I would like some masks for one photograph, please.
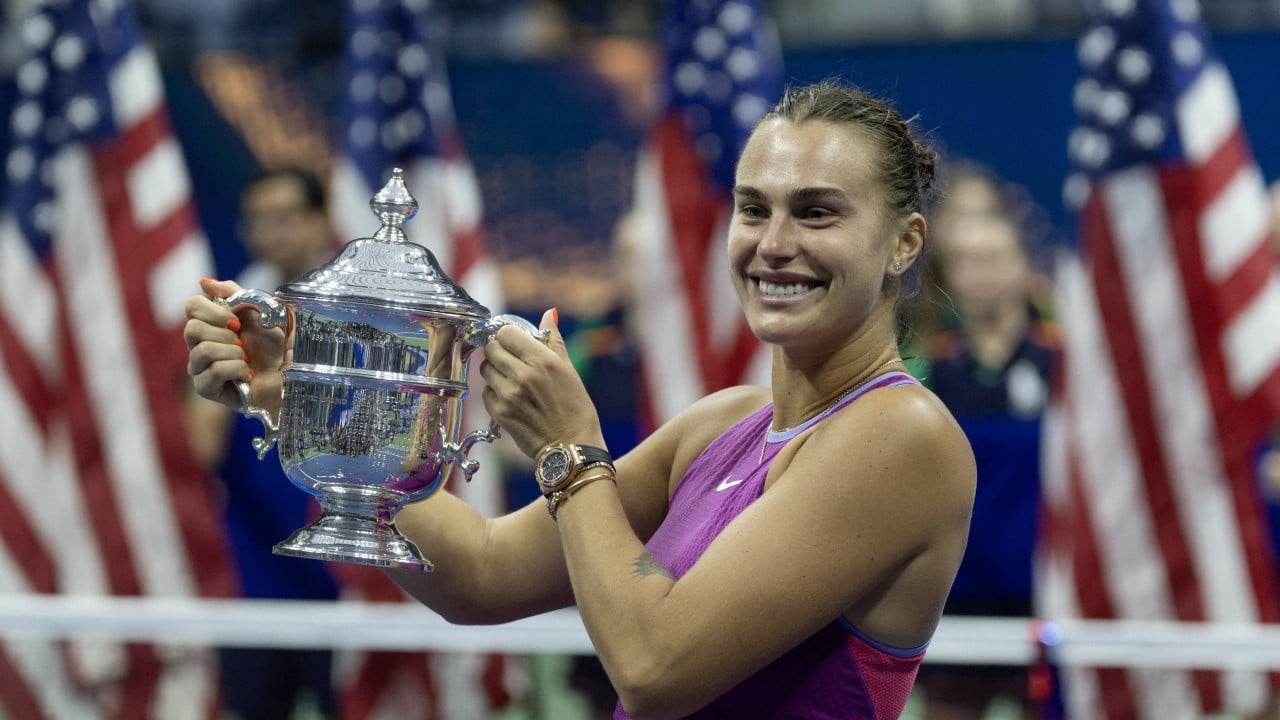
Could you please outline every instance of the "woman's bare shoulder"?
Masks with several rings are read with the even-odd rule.
[[[708,395],[691,405],[686,412],[681,414],[701,414],[741,413],[743,417],[763,407],[772,400],[770,389],[766,387],[749,385],[740,385],[723,389]]]
[[[673,483],[682,477],[684,471],[710,443],[734,425],[765,406],[772,400],[769,388],[754,386],[736,386],[718,391],[700,399],[656,431],[654,435],[660,435],[671,450],[672,468],[671,479]]]
[[[961,427],[947,408],[930,390],[917,384],[884,388],[869,393],[819,427],[807,444],[807,451],[826,455],[841,466],[856,467],[873,457],[877,466],[892,472],[872,474],[896,484],[904,479],[932,477],[942,484],[934,489],[947,488],[937,497],[941,501],[949,496],[963,506],[965,497],[971,498],[975,481],[975,466],[971,447]],[[862,463],[850,462],[857,457]]]

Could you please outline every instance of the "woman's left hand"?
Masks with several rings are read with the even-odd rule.
[[[544,344],[518,328],[509,326],[501,328],[484,348],[485,358],[479,371],[487,384],[481,394],[486,408],[492,417],[523,452],[531,458],[550,443],[573,443],[605,447],[596,410],[568,355],[564,339],[558,330],[556,310],[552,309],[544,314],[539,327],[550,333]]]

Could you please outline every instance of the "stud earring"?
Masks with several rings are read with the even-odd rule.
[[[899,260],[899,262],[895,262],[892,267],[892,268],[895,272],[903,270],[902,269],[902,264]]]

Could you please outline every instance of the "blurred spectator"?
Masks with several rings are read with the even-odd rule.
[[[989,168],[969,160],[959,160],[946,164],[940,173],[943,184],[941,197],[932,212],[930,237],[934,242],[936,254],[946,253],[945,244],[958,220],[970,215],[1003,214],[1008,213],[1008,202],[1000,180]]]
[[[318,505],[284,476],[275,448],[260,461],[251,446],[251,440],[262,435],[261,423],[233,414],[221,405],[194,396],[189,407],[189,427],[196,456],[222,478],[225,495],[224,515],[240,575],[243,598],[335,600],[339,591],[326,562],[273,555],[272,547],[313,518]],[[315,175],[306,170],[287,168],[265,171],[248,182],[242,193],[241,231],[247,250],[254,260],[236,279],[242,286],[269,291],[330,259],[335,247],[327,218],[324,187]],[[304,708],[314,718],[333,718],[332,651],[267,648],[227,648],[220,651],[222,695],[227,717],[236,720],[287,720]]]
[[[959,420],[974,449],[978,471],[978,485],[967,551],[946,606],[946,614],[1025,617],[1032,613],[1032,561],[1039,499],[1039,453],[1040,417],[1049,398],[1049,377],[1059,346],[1057,328],[1040,316],[1032,300],[1032,271],[1020,227],[999,205],[978,203],[978,209],[946,217],[938,254],[941,275],[954,301],[956,327],[942,330],[929,339],[931,368],[924,379]],[[994,702],[1010,705],[1011,716],[1030,717],[1025,667],[922,666],[918,686],[926,698],[927,720],[980,719]]]
[[[947,248],[947,241],[958,218],[970,215],[1006,213],[1007,202],[998,178],[984,166],[965,159],[942,164],[939,171],[940,194],[929,215],[929,229],[921,296],[915,307],[915,334],[904,344],[903,355],[912,374],[921,380],[929,375],[930,352],[927,346],[930,338],[942,331],[955,328],[958,323],[955,305],[941,267]]]
[[[1054,327],[1041,318],[1031,296],[1031,270],[1020,230],[1013,220],[1002,214],[981,213],[958,219],[943,251],[941,269],[956,305],[958,326],[935,336],[930,342],[932,363],[929,383],[953,412],[967,416],[1000,414],[1022,419],[1038,417],[1047,402],[1050,365],[1058,344]]]
[[[262,171],[247,183],[242,194],[241,234],[253,262],[237,278],[241,286],[273,291],[281,284],[294,279],[328,261],[336,251],[335,238],[329,225],[325,187],[312,171],[293,167]]]

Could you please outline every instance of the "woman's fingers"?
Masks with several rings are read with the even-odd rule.
[[[227,305],[216,302],[211,298],[230,295],[239,289],[235,283],[226,281],[220,282],[206,278],[200,282],[204,294],[190,297],[185,303],[184,310],[188,320],[184,328],[184,339],[189,351],[187,370],[192,379],[195,391],[203,397],[235,406],[239,405],[237,394],[228,383],[238,380],[249,380],[252,376],[243,342],[238,336],[240,321]]]
[[[546,311],[541,319],[539,329],[547,333],[545,345],[563,360],[569,361],[569,357],[566,343],[558,328],[558,308],[552,307]]]
[[[220,360],[237,359],[244,361],[247,357],[243,348],[235,334],[224,328],[220,329],[203,323],[196,323],[194,327],[189,327],[186,332],[190,345],[188,371],[192,376],[206,371],[212,363]],[[196,321],[189,321],[190,326]]]
[[[250,381],[250,371],[242,359],[225,359],[212,362],[204,372],[193,376],[193,383],[196,393],[202,397],[219,402],[234,409],[241,406],[240,396],[231,383],[237,381]]]
[[[549,332],[545,343],[516,327],[501,327],[485,347],[486,360],[480,367],[485,383],[481,396],[488,411],[520,449],[531,456],[549,442],[566,440],[599,444],[599,422],[588,394],[569,359],[563,340],[556,326],[558,319],[553,311],[542,318],[541,329]]]
[[[242,289],[236,282],[228,280],[217,280],[213,278],[202,278],[200,281],[200,286],[203,293],[210,298],[227,298]]]
[[[493,403],[494,407],[489,407],[490,413],[504,414],[496,403],[528,403],[529,399],[523,396],[528,390],[529,381],[521,379],[522,366],[517,358],[509,353],[499,350],[495,353],[490,353],[487,347],[485,361],[481,364],[480,371],[485,386],[481,396],[487,406]]]
[[[237,347],[219,343],[201,343],[190,352],[188,369],[196,393],[205,398],[229,404],[237,408],[239,404],[238,395],[228,383],[236,381],[249,381],[252,376],[242,353],[236,354]]]
[[[184,329],[184,338],[189,350],[201,341],[221,339],[226,342],[233,342],[240,322],[228,307],[218,304],[206,297],[198,295],[188,299],[184,308],[188,321]],[[208,331],[222,331],[213,335]]]

